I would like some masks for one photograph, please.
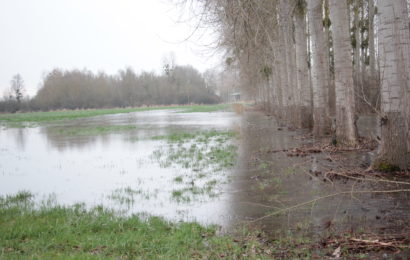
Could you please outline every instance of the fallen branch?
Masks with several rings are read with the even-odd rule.
[[[349,239],[354,242],[358,242],[366,244],[370,244],[378,246],[386,247],[390,247],[394,246],[392,242],[381,242],[378,240],[368,240],[353,238]]]

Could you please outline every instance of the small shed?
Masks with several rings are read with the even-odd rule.
[[[230,98],[231,100],[229,101],[233,102],[237,102],[241,100],[241,94],[240,92],[237,92],[230,94]]]

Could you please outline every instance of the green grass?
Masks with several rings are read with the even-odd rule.
[[[132,125],[110,125],[106,126],[92,126],[74,127],[60,128],[55,130],[56,133],[67,136],[73,136],[94,135],[101,135],[108,134],[116,132],[132,131],[137,129],[137,127]]]
[[[179,106],[164,106],[150,107],[128,108],[102,109],[74,110],[55,111],[43,112],[14,113],[12,114],[0,114],[0,123],[6,124],[9,127],[24,127],[26,123],[36,123],[49,122],[63,120],[74,120],[74,119],[91,117],[103,115],[118,114],[123,113],[138,112],[155,110],[176,109],[181,109],[181,112],[185,113],[198,112],[212,112],[225,109],[230,106],[226,104],[219,104],[215,105],[201,105]]]
[[[255,239],[247,237],[244,241],[239,242],[239,240],[227,235],[221,236],[216,235],[217,227],[204,227],[197,223],[172,223],[157,217],[151,217],[144,219],[137,216],[125,217],[119,217],[113,212],[102,207],[98,207],[88,210],[82,205],[67,207],[55,205],[35,208],[30,194],[25,193],[14,196],[0,197],[0,259],[219,259],[223,257],[230,259],[267,259],[268,257],[260,242]]]
[[[185,113],[204,112],[213,112],[217,111],[226,110],[230,108],[230,104],[218,104],[216,105],[195,105],[186,107],[182,112]]]
[[[181,183],[183,182],[183,176],[178,176],[174,178],[174,182]]]

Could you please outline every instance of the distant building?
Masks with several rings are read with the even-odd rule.
[[[241,99],[241,94],[240,92],[236,92],[231,94],[230,95],[230,102],[239,102]]]

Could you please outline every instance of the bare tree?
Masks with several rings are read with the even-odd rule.
[[[25,90],[24,86],[24,82],[20,74],[15,74],[17,75],[14,75],[10,83],[11,85],[11,93],[18,103],[20,103],[24,95]]]

